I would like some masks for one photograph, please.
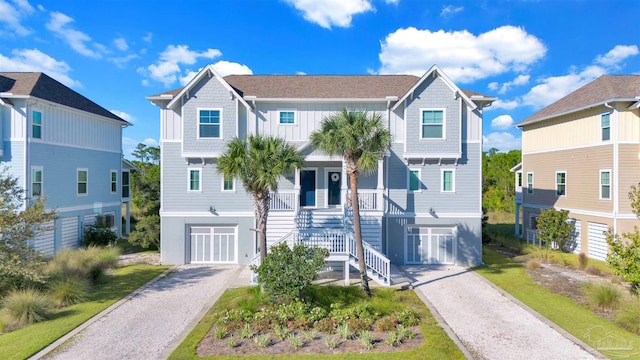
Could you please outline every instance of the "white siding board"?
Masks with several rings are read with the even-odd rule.
[[[53,256],[54,252],[54,248],[55,242],[54,243],[55,236],[54,222],[50,221],[43,224],[44,227],[49,227],[53,229],[46,231],[45,231],[35,237],[34,242],[34,249],[42,253],[47,256]]]
[[[76,248],[79,244],[78,218],[79,217],[69,217],[61,219],[62,229],[62,233],[61,248],[63,249]],[[93,220],[95,222],[95,216]]]
[[[604,233],[608,230],[607,224],[603,224],[599,223],[589,222],[588,225],[588,247],[589,257],[603,261],[605,261],[608,253],[608,246],[606,242],[606,237]]]

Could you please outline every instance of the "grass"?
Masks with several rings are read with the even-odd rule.
[[[587,296],[589,304],[593,309],[602,309],[613,310],[617,308],[622,301],[623,293],[617,286],[607,282],[605,283],[592,283],[590,282],[583,285],[583,290]]]
[[[111,305],[132,292],[167,269],[165,266],[133,265],[114,270],[112,274],[106,277],[105,281],[96,287],[94,291],[87,295],[87,301],[64,308],[53,311],[50,320],[38,323],[0,336],[0,359],[23,359],[29,357]]]
[[[426,307],[412,290],[385,290],[381,291],[381,296],[386,297],[397,303],[403,302],[408,306],[420,306],[422,317],[420,325],[425,342],[419,347],[408,351],[392,353],[380,353],[370,352],[362,354],[358,353],[341,354],[340,359],[400,359],[404,360],[415,359],[464,359],[464,356],[431,315]],[[255,287],[244,287],[227,290],[185,339],[171,355],[170,359],[230,359],[234,357],[197,357],[196,352],[197,345],[214,325],[215,320],[212,315],[217,311],[236,308],[247,298],[255,295]],[[315,302],[327,305],[338,302],[345,304],[360,300],[362,291],[357,287],[323,287],[313,288]],[[336,358],[332,355],[320,354],[307,354],[293,353],[278,356],[278,359],[325,359]],[[247,355],[242,359],[260,359],[273,358],[269,355]]]
[[[494,251],[484,248],[483,253],[484,266],[474,268],[478,273],[508,293],[579,339],[598,350],[598,341],[603,337],[589,336],[591,330],[598,330],[602,334],[614,336],[626,343],[634,345],[634,349],[620,355],[620,351],[601,349],[601,353],[609,357],[614,358],[628,355],[639,357],[640,345],[640,337],[615,325],[611,322],[595,314],[588,309],[563,296],[556,294],[537,284],[526,274],[524,266]]]

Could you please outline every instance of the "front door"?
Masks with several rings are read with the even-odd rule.
[[[327,174],[327,190],[328,194],[327,203],[330,206],[337,206],[341,204],[341,172],[337,171],[329,171]]]
[[[300,200],[300,207],[316,207],[316,170],[300,170],[300,183],[301,187]]]

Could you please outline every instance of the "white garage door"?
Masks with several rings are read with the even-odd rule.
[[[589,257],[600,260],[605,261],[608,251],[608,246],[607,246],[605,233],[608,229],[608,226],[605,224],[589,222],[588,225],[588,245]]]
[[[54,252],[54,234],[55,230],[53,221],[50,221],[42,224],[44,228],[50,228],[50,230],[43,232],[36,237],[35,237],[33,245],[35,250],[42,253],[47,256],[53,256]]]
[[[237,263],[237,239],[235,227],[194,227],[190,228],[191,263]]]
[[[62,233],[61,247],[62,249],[75,248],[79,246],[78,225],[78,217],[69,217],[61,219],[62,227],[61,231]]]
[[[454,232],[454,228],[428,227],[408,227],[406,235],[406,264],[454,264],[456,256],[456,238]]]

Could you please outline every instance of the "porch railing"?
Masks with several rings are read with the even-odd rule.
[[[384,255],[363,241],[364,256],[367,269],[368,269],[382,279],[383,284],[390,285],[390,260]],[[357,255],[355,237],[351,234],[348,235],[349,247],[349,255],[357,262]]]
[[[378,208],[382,203],[380,200],[382,194],[382,190],[358,190],[358,199],[360,210],[368,211],[371,210],[382,210]],[[350,196],[350,191],[348,191],[348,196]]]
[[[286,191],[271,192],[270,206],[270,210],[279,211],[294,211],[297,209],[298,199],[298,192],[294,190],[284,190]]]

